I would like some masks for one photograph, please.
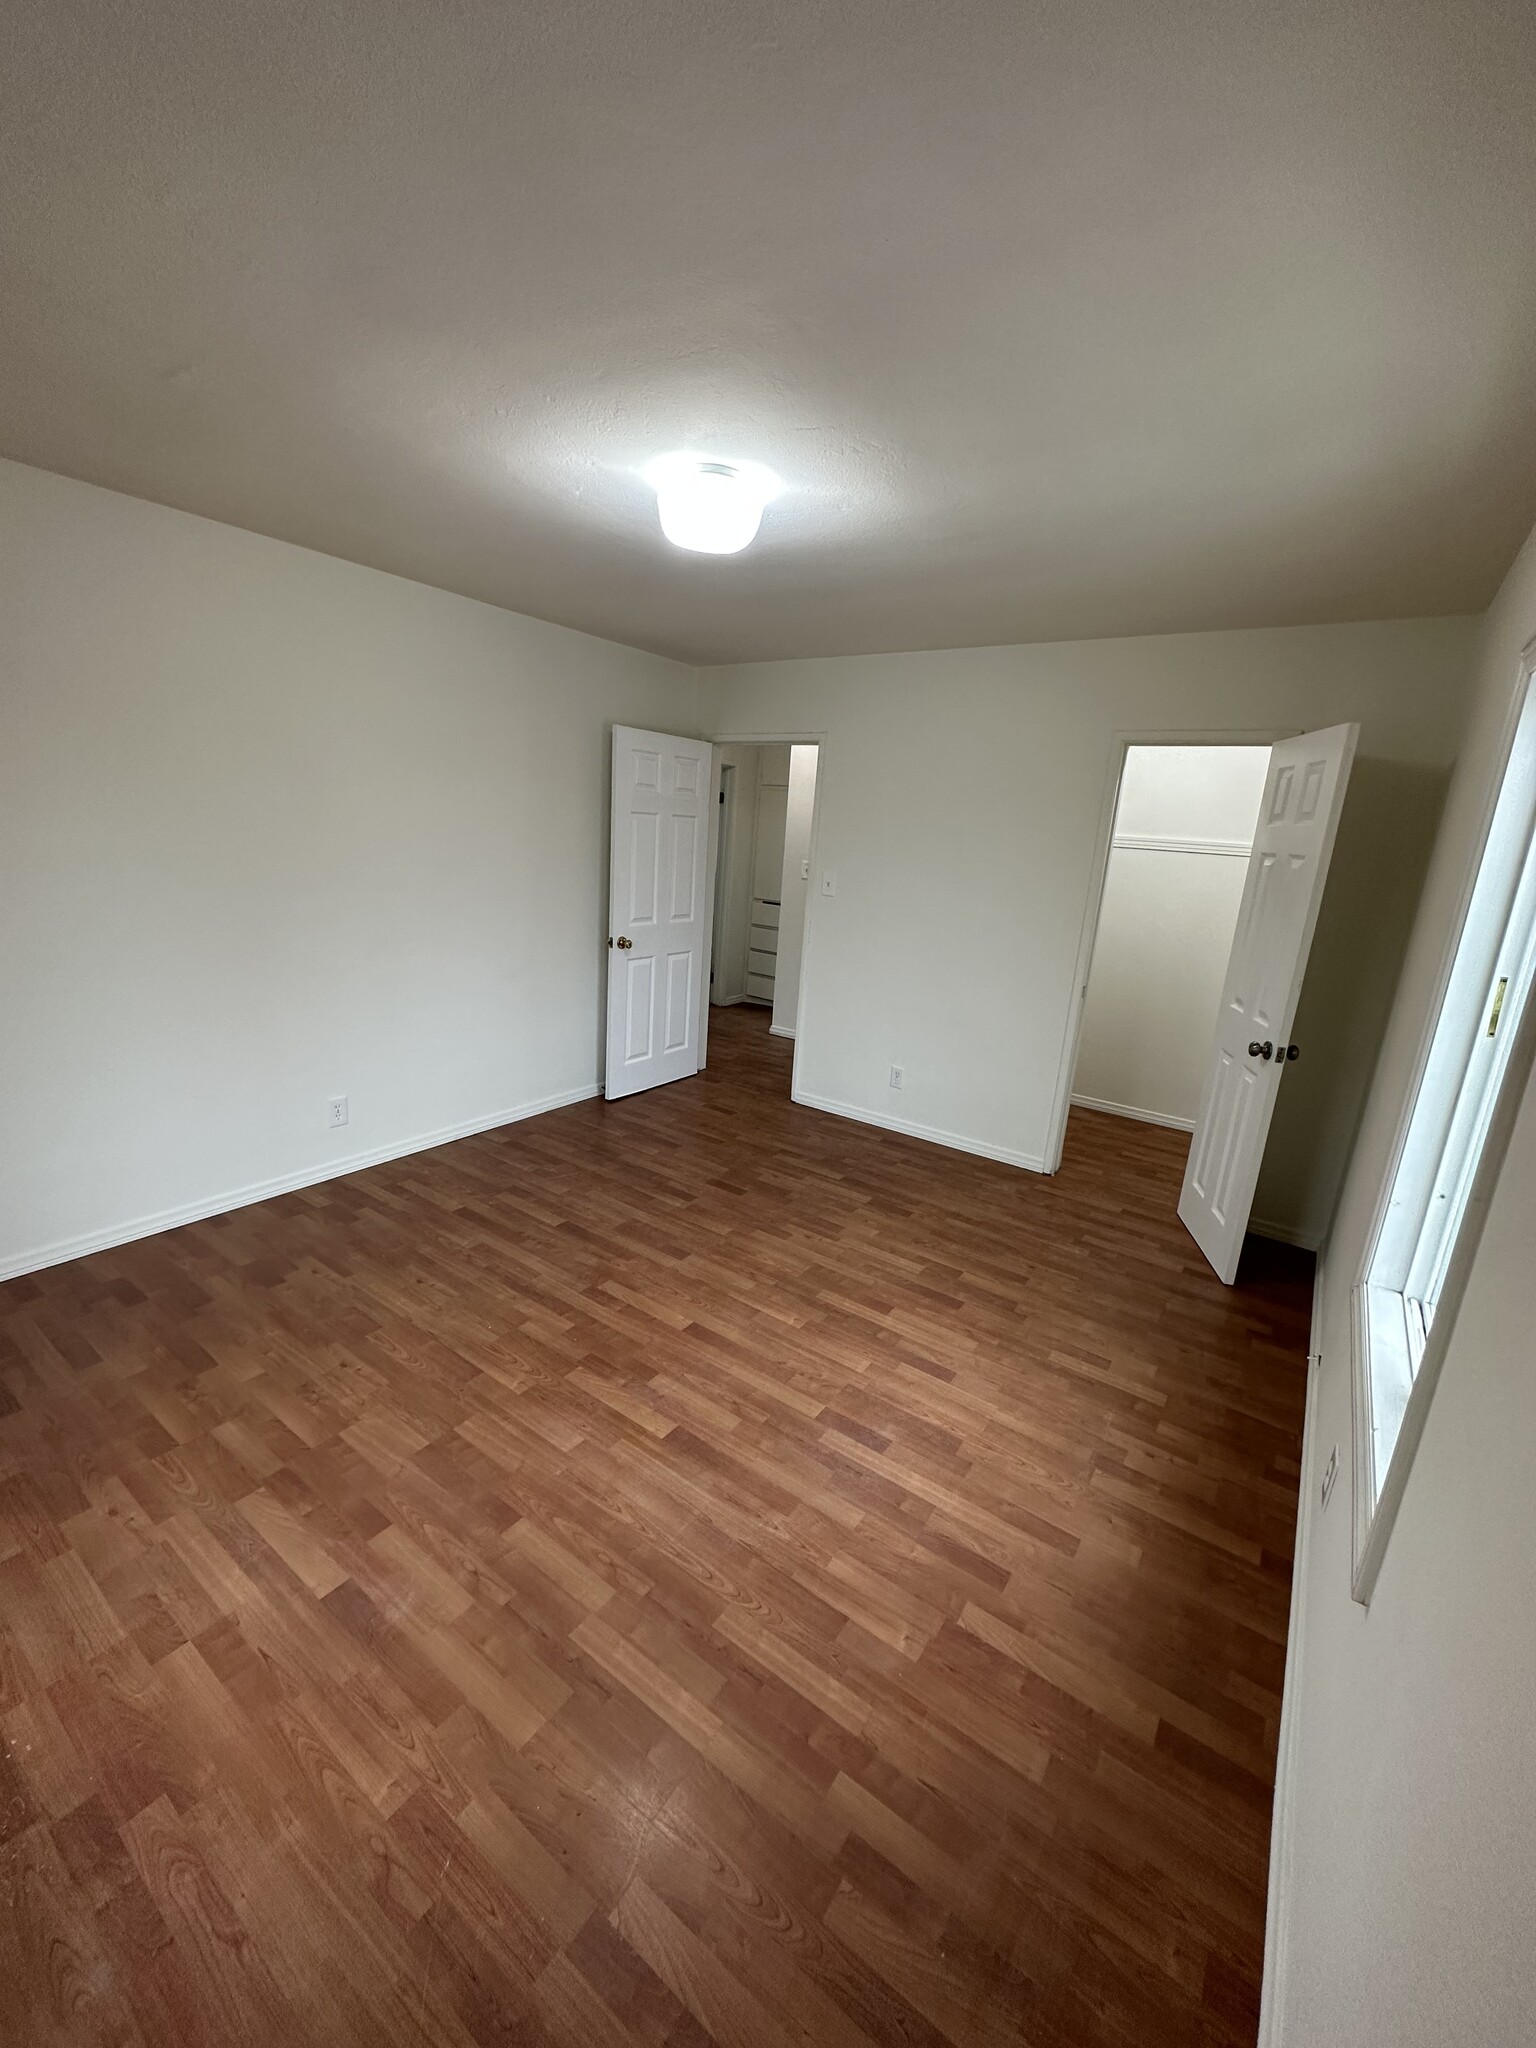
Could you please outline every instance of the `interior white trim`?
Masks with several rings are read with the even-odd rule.
[[[722,1007],[740,1000],[740,996],[715,996],[715,950],[721,919],[722,898],[728,900],[733,879],[730,853],[737,797],[737,777],[734,764],[723,763],[719,749],[712,745],[709,800],[710,814],[707,884],[711,909],[705,959],[701,977],[704,998],[701,1009],[699,1039],[701,1069],[707,1062],[708,1013],[711,1007]]]
[[[1277,1990],[1284,1977],[1289,1940],[1289,1910],[1294,1886],[1293,1863],[1294,1818],[1298,1743],[1296,1702],[1300,1695],[1307,1603],[1299,1596],[1306,1577],[1312,1522],[1311,1507],[1316,1467],[1316,1406],[1321,1377],[1322,1310],[1324,1299],[1325,1253],[1319,1253],[1315,1270],[1296,1533],[1272,1816],[1260,2017],[1257,2048],[1280,2048]]]
[[[792,1040],[796,1037],[796,1033],[793,1027],[770,1024],[770,1035],[776,1035]]]
[[[1071,1098],[1071,1105],[1164,1127],[1192,1133],[1195,1119],[1176,1116],[1074,1093]]]
[[[717,746],[732,745],[744,746],[763,745],[809,745],[824,746],[827,738],[826,728],[818,729],[773,730],[765,732],[728,732],[711,734],[711,743]]]
[[[1247,1233],[1314,1253],[1319,1255],[1324,1239],[1317,1234],[1250,1215]]]
[[[1151,835],[1115,834],[1111,842],[1111,850],[1126,850],[1211,855],[1247,859],[1252,851],[1251,841],[1184,838],[1161,834]]]
[[[1045,1172],[1043,1159],[1008,1147],[991,1145],[946,1130],[912,1121],[904,1121],[832,1099],[792,1090],[792,1099],[798,1104],[950,1149],[994,1160],[1036,1173]]]
[[[65,1240],[59,1240],[0,1261],[0,1282],[134,1241],[387,1162],[599,1096],[602,1088],[594,1082],[510,1109],[346,1157],[313,1164],[298,1171]]]

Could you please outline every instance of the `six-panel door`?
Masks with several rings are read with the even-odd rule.
[[[614,728],[607,1046],[605,1094],[615,1098],[695,1073],[699,1065],[698,1028],[707,925],[708,808],[713,750],[708,743],[625,727]]]
[[[1216,1027],[1215,1037],[1178,1212],[1224,1282],[1235,1277],[1331,853],[1359,728],[1347,724],[1281,742],[1273,749]]]

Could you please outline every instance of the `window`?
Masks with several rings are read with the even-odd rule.
[[[1355,1596],[1368,1601],[1422,1427],[1536,1041],[1536,1005],[1530,1003],[1536,947],[1536,660],[1526,659],[1501,781],[1408,1116],[1404,1124],[1355,1300]]]

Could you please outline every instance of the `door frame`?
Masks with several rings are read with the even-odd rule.
[[[819,839],[823,809],[827,740],[826,730],[778,729],[764,732],[729,731],[709,735],[714,752],[710,791],[711,832],[708,852],[706,886],[713,900],[720,834],[719,795],[721,768],[720,750],[723,746],[814,745],[818,750],[816,787],[813,809],[810,856],[813,885],[818,868]],[[790,1099],[798,1101],[798,1077],[808,992],[806,964],[819,887],[809,887],[801,945],[801,968],[796,1013]],[[713,964],[713,919],[706,937],[706,954],[701,983],[701,1013],[697,1031],[701,1072],[707,1063],[710,977]]]
[[[708,866],[711,877],[711,920],[707,956],[704,969],[705,1013],[709,1010],[714,965],[713,954],[722,926],[722,889],[728,897],[731,880],[729,849],[737,796],[735,764],[722,764],[716,755],[712,768],[711,797],[714,811],[713,844],[708,853]],[[726,850],[723,861],[719,858],[722,844]],[[727,774],[731,780],[728,789],[725,780]]]
[[[1065,1024],[1043,1169],[1050,1176],[1060,1171],[1087,992],[1102,910],[1115,818],[1128,750],[1134,746],[1273,746],[1308,729],[1302,725],[1279,727],[1233,727],[1186,729],[1116,729],[1111,736],[1098,824],[1084,905],[1071,999]]]

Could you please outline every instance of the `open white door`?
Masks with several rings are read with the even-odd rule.
[[[1223,1282],[1235,1278],[1282,1070],[1295,1053],[1290,1037],[1359,729],[1348,723],[1284,741],[1273,748],[1217,1021],[1216,1032],[1179,1203],[1179,1214]]]
[[[710,909],[706,886],[709,847],[708,816],[713,750],[708,742],[617,726],[613,735],[612,812],[605,1094],[610,1100],[694,1074],[700,1066],[699,1019]]]

